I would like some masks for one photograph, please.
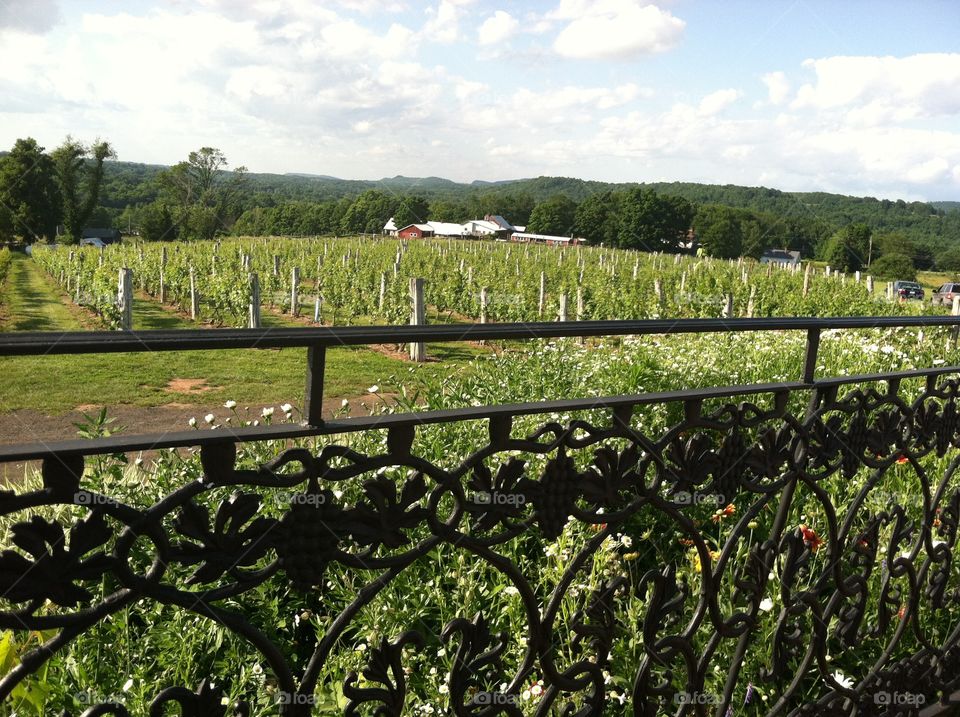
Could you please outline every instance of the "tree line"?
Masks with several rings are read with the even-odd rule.
[[[534,233],[579,237],[592,244],[649,251],[692,251],[691,238],[705,254],[717,257],[759,256],[769,248],[798,250],[804,258],[819,258],[844,271],[855,271],[882,258],[881,267],[903,274],[906,268],[960,270],[960,213],[917,202],[909,203],[817,193],[786,193],[771,189],[679,183],[617,185],[564,178],[550,178],[464,185],[438,178],[419,180],[397,177],[377,183],[291,175],[252,175],[243,167],[231,169],[221,150],[205,146],[172,167],[106,162],[116,156],[108,143],[99,141],[86,146],[70,138],[48,155],[32,138],[17,140],[13,150],[0,159],[0,235],[19,235],[30,241],[53,236],[61,225],[64,241],[74,241],[86,225],[136,229],[144,240],[205,239],[220,235],[320,235],[380,233],[390,216],[398,226],[430,220],[458,223],[496,213]],[[931,220],[947,235],[936,241],[916,227]]]

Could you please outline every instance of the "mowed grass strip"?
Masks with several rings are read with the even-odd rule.
[[[173,403],[210,405],[231,399],[250,404],[272,405],[285,400],[302,406],[305,384],[306,349],[265,349],[87,355],[0,357],[0,413],[31,408],[53,416],[63,414],[78,406],[111,405],[163,406]],[[326,397],[350,397],[360,395],[376,384],[384,392],[397,390],[401,382],[412,387],[462,369],[464,363],[489,352],[462,344],[429,345],[433,360],[418,367],[400,358],[364,347],[339,347],[328,350],[325,381]],[[17,275],[7,280],[3,295],[17,298],[7,303],[10,325],[23,330],[79,330],[95,320],[85,309],[64,306],[63,299],[30,258],[24,257],[16,264]],[[136,329],[196,328],[197,324],[139,293],[134,300],[133,318]],[[263,311],[263,326],[303,326],[297,319]],[[87,315],[87,323],[76,319],[76,311]],[[31,302],[42,303],[43,307],[31,307]]]
[[[30,257],[14,251],[6,279],[0,291],[0,303],[4,308],[4,322],[0,326],[2,331],[64,331],[81,330],[95,326],[96,321],[84,319],[82,308],[68,306],[62,293]]]

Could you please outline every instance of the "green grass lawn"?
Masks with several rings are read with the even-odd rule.
[[[0,357],[0,413],[30,408],[56,415],[83,405],[118,405],[158,406],[173,403],[210,405],[232,399],[242,403],[269,405],[286,400],[302,406],[305,382],[306,349],[267,349],[89,355]],[[419,365],[364,347],[340,347],[327,351],[325,394],[329,398],[361,395],[375,384],[384,392],[399,390],[400,383],[415,387],[419,381],[431,381],[463,369],[466,362],[488,355],[489,351],[461,343],[429,344],[429,363]],[[3,330],[80,330],[97,324],[95,317],[78,308],[67,306],[57,288],[28,257],[17,254],[0,294],[7,317]],[[136,329],[195,328],[199,325],[139,293],[134,300],[133,322]],[[263,309],[262,322],[265,327],[304,326],[303,322]],[[170,384],[178,379],[195,382],[185,391],[174,390]]]

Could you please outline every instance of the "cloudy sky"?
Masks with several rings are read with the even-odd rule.
[[[367,179],[398,175],[494,180],[547,174],[616,181],[671,180],[745,184],[910,199],[960,199],[960,3],[881,0],[584,0],[513,1],[509,0],[256,0],[0,0],[0,148],[29,134],[51,149],[69,133],[81,139],[109,138],[123,160],[171,164],[203,145],[220,147],[232,163],[260,172],[303,172]]]

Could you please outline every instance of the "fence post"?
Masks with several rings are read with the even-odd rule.
[[[956,351],[958,340],[958,334],[960,334],[960,327],[954,327],[951,332],[950,351]],[[960,295],[955,295],[952,302],[951,315],[954,316],[960,316]]]
[[[124,267],[119,270],[118,295],[118,305],[120,312],[120,328],[123,330],[132,330],[132,308],[133,294],[132,285],[133,277],[131,269]]]
[[[546,283],[545,272],[541,272],[540,279],[538,310],[538,316],[542,318],[545,306],[545,293]]]
[[[195,274],[195,269],[191,265],[189,274],[190,286],[190,312],[191,320],[196,321],[198,313],[198,297],[196,289]]]
[[[410,278],[410,282],[409,286],[411,303],[411,325],[426,325],[424,294],[424,278]],[[409,344],[410,359],[417,362],[422,362],[426,361],[425,344],[422,342],[414,342]]]
[[[249,273],[249,294],[248,317],[248,328],[260,328],[261,324],[260,319],[260,289],[258,277],[256,273]]]
[[[299,316],[299,294],[300,272],[299,267],[293,267],[291,274],[291,307],[290,312],[292,316],[297,317]]]

